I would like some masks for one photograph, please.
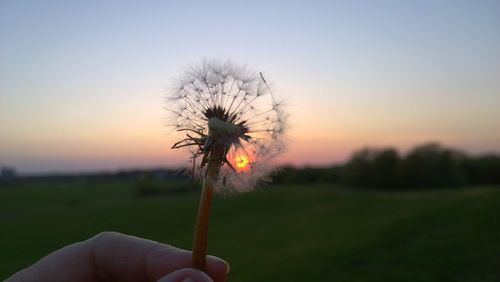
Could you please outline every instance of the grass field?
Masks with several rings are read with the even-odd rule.
[[[472,187],[465,189],[416,192],[382,192],[360,191],[325,184],[309,186],[270,187],[250,194],[215,200],[210,232],[209,252],[225,259],[231,263],[230,281],[440,281],[500,281],[500,187]],[[70,243],[88,238],[101,231],[112,230],[148,238],[189,249],[198,199],[198,193],[187,193],[135,198],[133,182],[109,181],[90,182],[71,182],[27,184],[14,186],[0,187],[0,279],[4,279],[17,270],[35,261],[46,253]]]

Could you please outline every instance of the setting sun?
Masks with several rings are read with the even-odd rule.
[[[248,165],[250,161],[249,160],[247,156],[241,155],[239,155],[235,157],[235,164],[238,171],[243,171],[248,169]]]

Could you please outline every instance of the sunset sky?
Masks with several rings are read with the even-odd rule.
[[[417,144],[434,141],[473,153],[500,152],[500,1],[254,1],[46,1],[0,0],[0,166],[12,166],[22,173],[90,171],[124,168],[170,166],[182,164],[187,158],[183,152],[170,150],[173,140],[165,123],[164,100],[173,78],[189,64],[197,63],[204,58],[229,59],[263,72],[270,78],[275,92],[287,99],[291,116],[290,147],[279,162],[297,164],[331,164],[345,160],[353,150],[366,146],[395,146],[403,152]]]

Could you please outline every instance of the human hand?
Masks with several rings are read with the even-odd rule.
[[[172,282],[207,282],[211,281],[220,282],[225,281],[230,266],[221,259],[211,256],[207,256],[207,274],[195,269],[191,268],[191,252],[153,241],[113,232],[103,232],[85,241],[69,245],[46,256],[33,265],[18,272],[6,280],[6,282],[29,281],[72,281],[76,282],[101,281],[149,281]]]

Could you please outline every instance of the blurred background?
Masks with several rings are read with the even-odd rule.
[[[212,1],[5,1],[0,2],[0,278],[5,278],[53,250],[108,229],[152,239],[189,249],[199,194],[198,184],[177,173],[189,157],[183,151],[169,150],[174,141],[166,124],[165,99],[174,80],[184,67],[206,58],[229,59],[263,72],[277,95],[286,98],[291,118],[289,150],[277,161],[281,168],[270,185],[253,193],[216,199],[211,227],[209,252],[231,262],[231,281],[497,281],[500,273],[500,1]]]

